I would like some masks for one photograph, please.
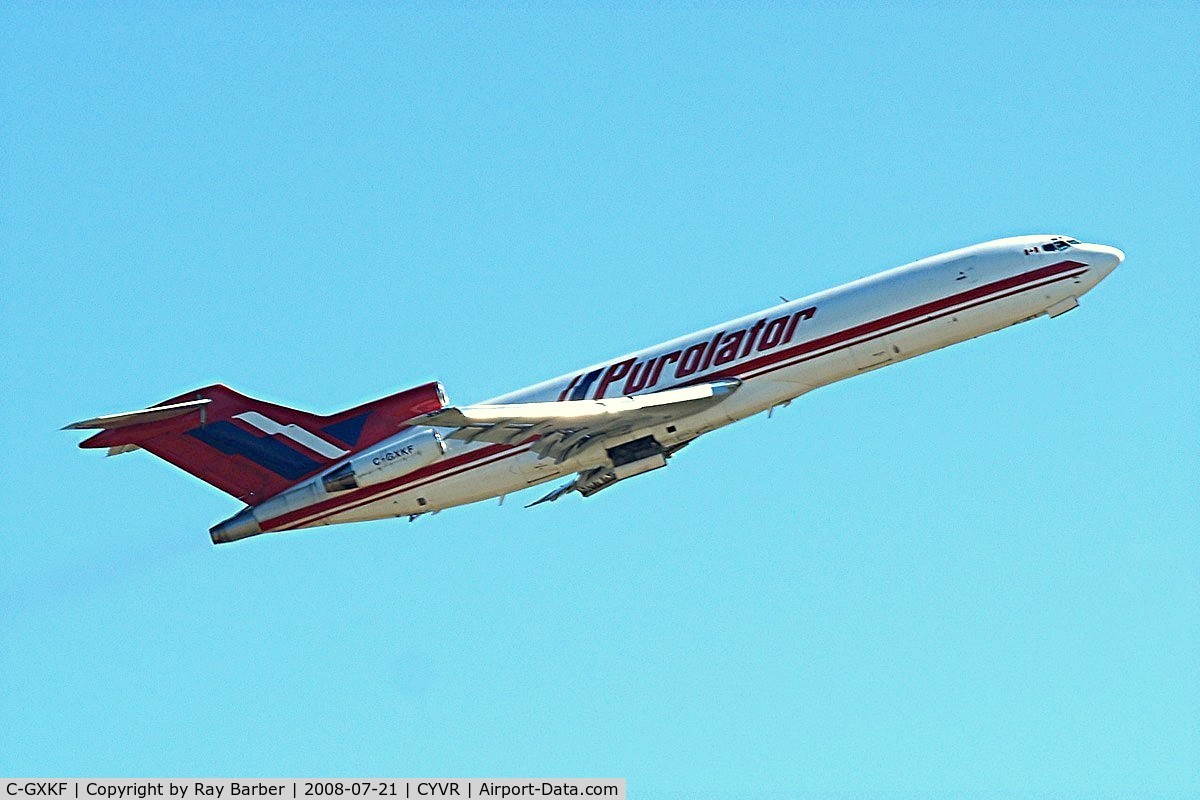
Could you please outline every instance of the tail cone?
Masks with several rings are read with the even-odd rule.
[[[230,518],[210,528],[210,537],[214,544],[226,543],[243,539],[263,533],[257,521],[248,507]]]

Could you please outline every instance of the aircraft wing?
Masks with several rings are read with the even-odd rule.
[[[537,437],[530,449],[541,457],[561,463],[589,443],[690,416],[718,403],[738,388],[741,382],[737,380],[720,380],[642,395],[604,399],[449,407],[415,418],[410,424],[455,429],[447,436],[458,440],[513,444]]]

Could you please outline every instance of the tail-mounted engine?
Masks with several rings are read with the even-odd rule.
[[[321,482],[325,491],[331,493],[369,486],[395,478],[432,463],[446,453],[447,447],[441,435],[430,428],[420,428],[400,437],[388,441],[384,446],[353,457],[346,463],[323,476]]]

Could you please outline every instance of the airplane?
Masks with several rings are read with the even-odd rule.
[[[475,405],[451,406],[441,384],[433,381],[326,417],[247,397],[220,384],[193,390],[145,409],[75,422],[64,429],[100,429],[79,447],[107,448],[109,456],[144,449],[246,503],[245,508],[209,529],[214,545],[267,533],[391,517],[418,516],[511,493],[569,475],[570,480],[529,505],[555,501],[573,492],[587,497],[629,478],[662,468],[675,453],[707,432],[786,404],[813,389],[1041,316],[1056,317],[1077,307],[1080,298],[1125,260],[1122,250],[1061,235],[1030,235],[999,239],[937,255],[599,363]]]

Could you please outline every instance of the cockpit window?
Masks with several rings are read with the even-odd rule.
[[[1025,255],[1037,254],[1040,251],[1048,253],[1069,249],[1073,245],[1078,245],[1081,243],[1076,239],[1064,239],[1060,237],[1056,237],[1049,242],[1041,245],[1034,245],[1024,249]]]

